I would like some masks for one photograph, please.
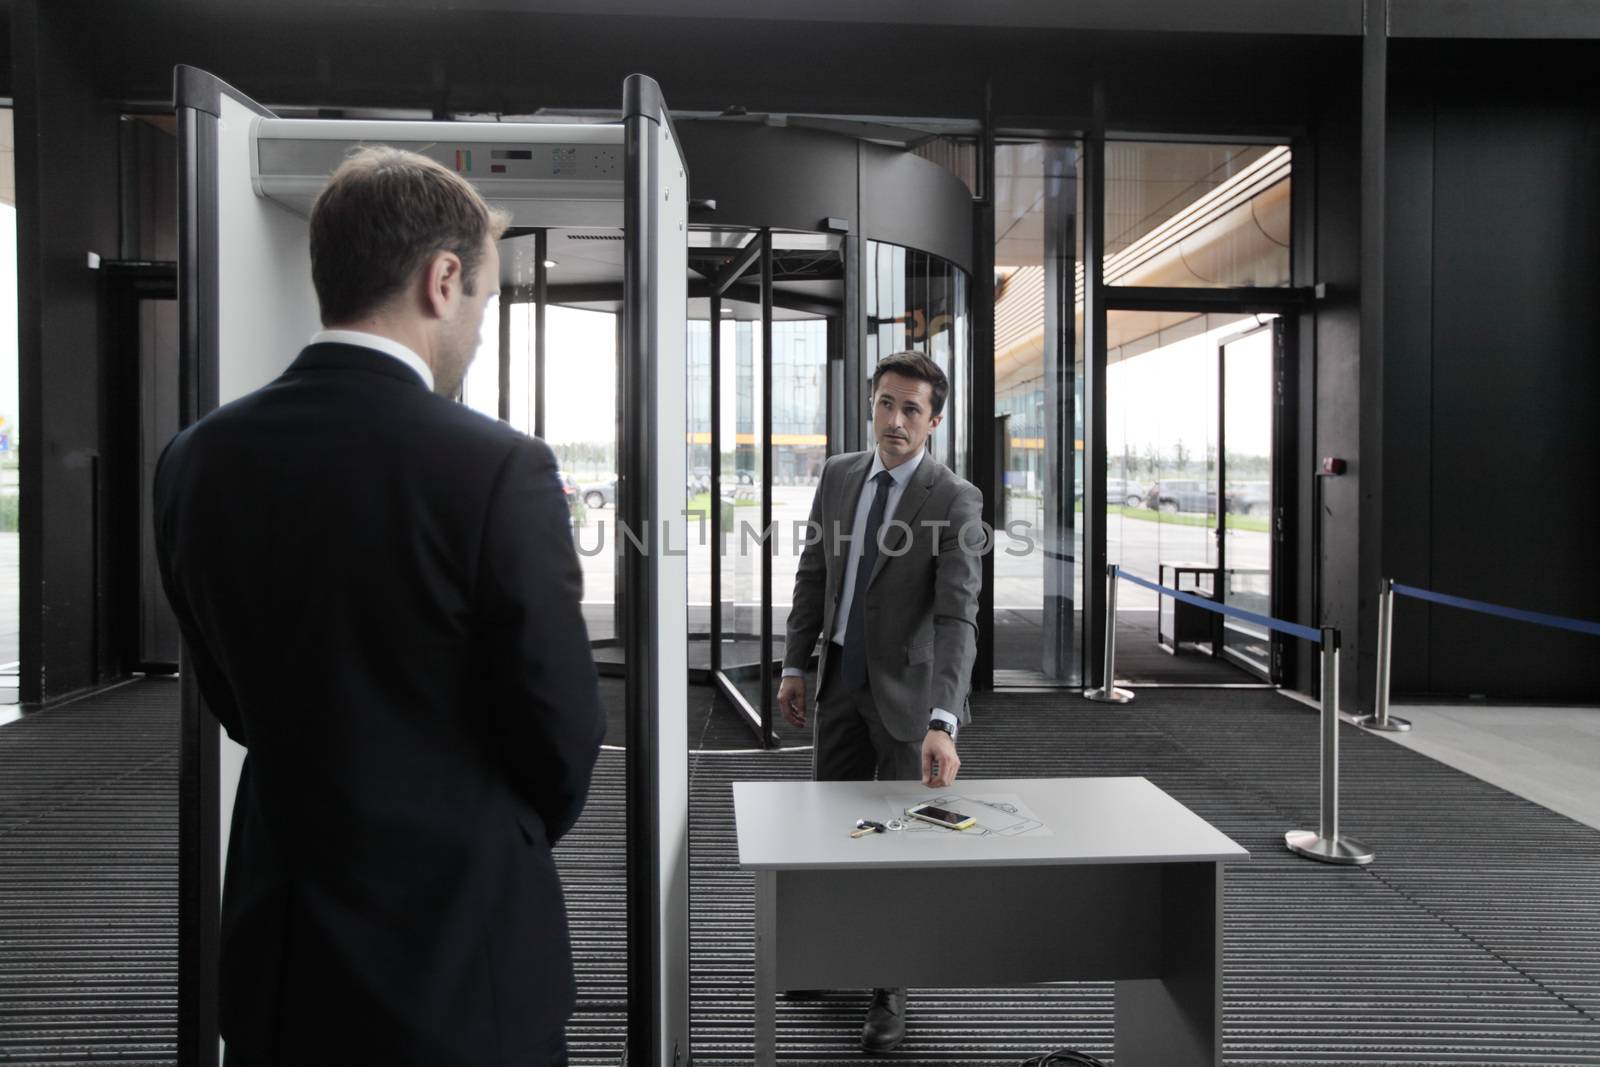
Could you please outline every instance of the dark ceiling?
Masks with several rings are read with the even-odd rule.
[[[986,82],[992,80],[996,116],[1007,127],[1072,130],[1088,124],[1095,78],[1105,82],[1108,120],[1131,127],[1195,125],[1224,132],[1277,131],[1304,123],[1305,105],[1331,64],[1346,70],[1359,55],[1359,39],[1348,36],[1132,32],[647,15],[606,15],[481,10],[483,3],[440,9],[421,4],[195,2],[191,0],[48,0],[14,0],[31,4],[89,47],[103,98],[160,109],[170,102],[172,66],[184,62],[215,74],[269,106],[420,109],[428,112],[525,114],[548,108],[616,108],[623,77],[638,70],[657,78],[675,110],[719,111],[731,105],[762,112],[977,118],[983,114]]]

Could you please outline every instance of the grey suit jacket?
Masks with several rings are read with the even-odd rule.
[[[981,554],[987,547],[981,520],[981,492],[926,454],[880,533],[882,547],[866,589],[865,632],[869,684],[873,699],[888,732],[899,740],[914,741],[925,735],[931,707],[945,708],[965,723],[970,719],[967,700],[976,648],[976,624],[981,578]],[[805,669],[819,636],[832,635],[852,544],[849,539],[860,494],[875,453],[871,451],[830,456],[824,466],[810,516],[813,541],[801,553],[788,623],[784,666]],[[824,677],[832,644],[824,639],[818,678]]]

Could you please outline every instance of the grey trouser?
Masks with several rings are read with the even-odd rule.
[[[841,693],[836,683],[834,666],[843,657],[830,654],[829,670],[819,685],[814,712],[815,721],[813,779],[819,781],[888,780],[921,781],[922,741],[898,741],[887,732],[877,711],[869,685]]]

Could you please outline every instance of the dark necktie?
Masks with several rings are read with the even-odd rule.
[[[868,513],[862,549],[855,577],[841,660],[840,680],[848,692],[866,685],[867,669],[864,629],[867,589],[879,551],[878,533],[882,525],[893,478],[889,471],[885,470],[875,475],[876,491]]]

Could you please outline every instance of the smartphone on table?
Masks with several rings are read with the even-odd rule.
[[[907,816],[949,829],[964,830],[976,824],[976,818],[930,804],[923,804],[906,810]]]

